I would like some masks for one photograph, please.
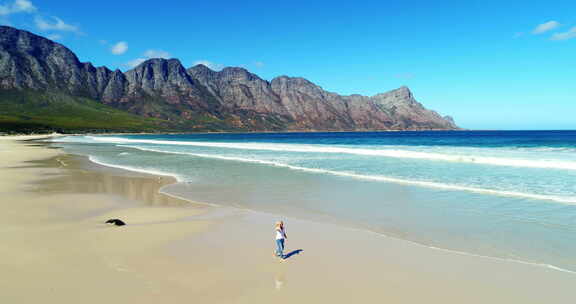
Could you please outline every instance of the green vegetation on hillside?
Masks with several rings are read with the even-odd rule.
[[[182,105],[170,105],[157,98],[145,96],[139,103],[139,109],[119,109],[101,103],[89,98],[73,96],[64,93],[56,92],[28,90],[0,90],[0,134],[57,132],[62,133],[93,133],[116,132],[124,133],[155,132],[232,131],[247,131],[252,129],[275,130],[280,130],[285,127],[282,122],[273,117],[261,117],[253,113],[242,113],[236,117],[224,114],[222,118],[203,113],[194,113],[188,108]],[[243,119],[248,119],[253,124],[245,126],[234,122]],[[168,117],[163,119],[146,117],[148,113]],[[129,110],[142,114],[142,116],[130,113]]]
[[[30,90],[0,90],[0,133],[25,133],[54,131],[66,133],[83,132],[148,132],[167,131],[173,129],[167,121],[141,117],[113,108],[87,98],[70,96],[65,94],[52,92],[41,92]]]

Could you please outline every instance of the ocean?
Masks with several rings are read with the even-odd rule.
[[[401,239],[438,249],[538,265],[561,271],[576,272],[576,131],[421,131],[406,132],[283,133],[71,136],[54,139],[55,145],[63,147],[66,152],[88,156],[95,163],[135,171],[174,176],[179,182],[162,188],[165,193],[195,201],[274,214],[279,218],[292,217],[333,223]]]

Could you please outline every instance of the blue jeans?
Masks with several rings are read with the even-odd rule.
[[[276,243],[277,247],[276,252],[276,256],[284,258],[283,252],[284,248],[284,239],[276,239]]]

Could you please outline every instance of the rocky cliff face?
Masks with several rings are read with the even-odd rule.
[[[244,69],[230,67],[216,72],[200,64],[186,70],[177,59],[151,59],[124,73],[118,70],[112,71],[104,67],[95,68],[89,63],[81,63],[75,55],[65,47],[42,37],[6,26],[0,26],[0,89],[52,91],[62,92],[75,96],[88,97],[110,106],[143,116],[154,117],[181,124],[189,128],[204,122],[218,122],[219,126],[247,130],[384,130],[457,129],[451,117],[442,117],[435,112],[426,109],[416,101],[407,86],[370,97],[358,95],[344,96],[326,91],[306,79],[283,76],[266,81]]]
[[[118,77],[116,84],[117,93],[109,96],[103,96],[103,101],[118,108],[142,115],[167,119],[185,119],[193,116],[197,113],[202,113],[214,115],[219,115],[219,106],[215,99],[206,88],[190,77],[178,59],[150,59],[131,70]]]

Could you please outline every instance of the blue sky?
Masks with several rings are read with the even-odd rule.
[[[576,1],[351,1],[344,3],[333,1],[192,1],[68,1],[0,0],[0,23],[31,31],[53,39],[69,47],[81,60],[124,70],[149,57],[172,57],[180,59],[186,68],[202,61],[218,70],[224,66],[242,66],[268,80],[280,75],[305,77],[327,90],[343,94],[371,95],[407,85],[420,102],[444,115],[452,115],[461,127],[475,129],[576,129]]]

